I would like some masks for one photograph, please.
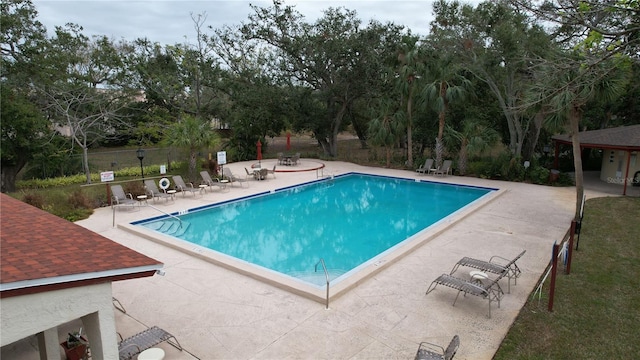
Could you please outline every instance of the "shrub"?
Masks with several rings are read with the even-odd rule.
[[[90,199],[79,189],[78,189],[69,194],[68,198],[68,202],[71,207],[75,209],[93,209],[94,205]]]
[[[38,208],[40,209],[44,209],[45,203],[44,197],[40,194],[35,192],[28,192],[30,193],[25,193],[22,199],[22,201],[28,204]]]

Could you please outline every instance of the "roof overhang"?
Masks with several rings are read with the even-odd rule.
[[[85,273],[66,275],[62,276],[4,283],[0,284],[0,298],[25,295],[49,291],[90,285],[107,282],[111,282],[153,276],[157,271],[162,269],[163,264],[153,265],[138,267],[118,269],[101,272]]]

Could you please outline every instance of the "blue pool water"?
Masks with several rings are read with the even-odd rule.
[[[495,189],[453,185],[352,173],[235,201],[209,206],[175,214],[182,220],[182,224],[170,217],[156,218],[134,223],[277,272],[307,280],[319,260],[323,258],[332,280],[368,261],[490,192]]]

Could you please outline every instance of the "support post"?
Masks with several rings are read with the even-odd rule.
[[[555,291],[555,285],[557,270],[557,261],[559,246],[557,243],[554,243],[552,253],[552,267],[551,274],[550,287],[548,307],[548,311],[551,312],[553,311],[553,307]]]
[[[570,273],[572,257],[573,245],[574,235],[576,231],[577,225],[576,219],[571,222],[569,241],[569,243],[567,249],[567,261],[566,265],[565,274],[569,275]]]

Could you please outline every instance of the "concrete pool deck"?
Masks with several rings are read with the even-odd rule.
[[[323,303],[310,300],[171,248],[132,234],[112,225],[113,215],[111,208],[98,208],[91,217],[76,223],[164,263],[166,275],[113,283],[113,294],[126,308],[127,314],[115,311],[117,331],[126,337],[155,324],[175,335],[185,350],[181,352],[165,343],[160,345],[171,359],[412,359],[421,340],[446,345],[454,334],[460,335],[461,345],[455,359],[491,359],[549,261],[552,244],[563,237],[573,216],[575,203],[575,187],[551,187],[453,176],[443,177],[423,176],[410,171],[366,167],[342,162],[325,162],[324,175],[358,172],[503,189],[504,193],[346,293],[331,302],[327,311]],[[494,303],[488,319],[487,300],[472,296],[462,297],[452,306],[457,291],[441,286],[426,296],[427,287],[440,274],[449,272],[457,260],[465,256],[489,259],[493,254],[512,259],[523,250],[528,250],[518,262],[522,275],[501,302],[499,309]],[[249,180],[249,187],[230,186],[226,191],[215,190],[202,196],[178,195],[174,202],[157,201],[154,206],[165,212],[174,212],[317,179],[317,171],[279,173],[265,181]],[[120,209],[115,212],[115,223],[119,224],[161,215],[155,208],[142,207],[137,211]],[[237,177],[254,162],[226,164]],[[37,351],[25,351],[23,359],[38,359]],[[469,276],[467,268],[456,272],[460,277]],[[268,167],[270,159],[262,164]]]

